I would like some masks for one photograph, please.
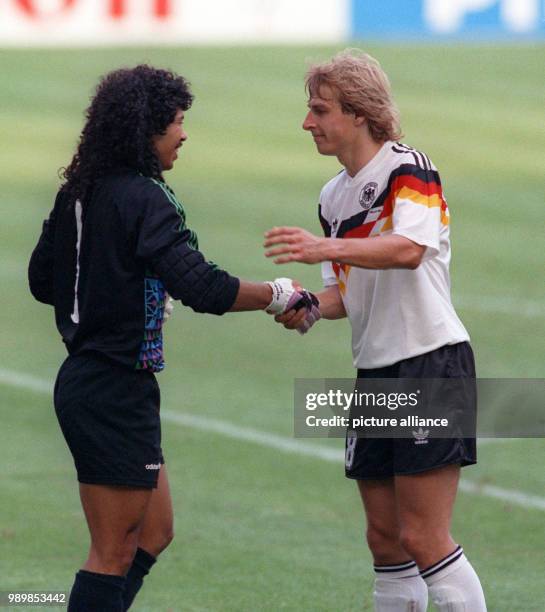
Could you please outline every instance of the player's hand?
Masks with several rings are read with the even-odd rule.
[[[301,324],[296,327],[297,331],[302,335],[307,333],[310,329],[321,317],[321,312],[319,308],[319,300],[313,293],[303,290],[304,297],[309,299],[305,308],[305,316]]]
[[[275,321],[280,324],[282,324],[285,328],[289,330],[293,330],[300,326],[303,322],[306,317],[306,311],[302,309],[295,311],[297,310],[292,309],[282,314],[275,316]]]
[[[291,310],[297,310],[302,307],[301,299],[303,298],[302,293],[298,290],[301,288],[300,284],[289,278],[278,278],[273,281],[266,282],[272,289],[272,299],[270,303],[265,309],[268,314],[279,315]]]
[[[163,322],[164,323],[166,322],[171,315],[174,309],[174,301],[172,297],[167,293],[165,293],[164,303]]]
[[[319,308],[319,299],[313,294],[303,289],[301,289],[303,307],[300,307],[298,310],[292,309],[282,314],[275,316],[275,321],[281,324],[287,329],[291,330],[295,329],[301,334],[305,334],[311,328],[313,324],[321,318],[321,314]]]
[[[264,248],[275,247],[265,252],[265,257],[275,257],[274,263],[281,264],[295,261],[310,264],[318,263],[327,259],[326,251],[327,243],[327,239],[316,236],[304,229],[297,227],[275,227],[265,233],[265,237]]]

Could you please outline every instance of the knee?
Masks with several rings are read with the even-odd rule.
[[[390,559],[393,553],[399,548],[398,535],[397,529],[378,524],[369,524],[366,532],[367,542],[370,550],[375,560],[380,563],[382,559]]]
[[[127,542],[115,547],[105,547],[97,548],[95,546],[91,556],[95,558],[100,568],[98,571],[101,573],[111,573],[117,575],[125,575],[128,571],[132,564],[134,556],[136,552],[136,545],[132,542]]]
[[[136,551],[136,547],[132,544],[122,547],[117,556],[117,562],[120,569],[120,574],[125,575],[129,570],[132,564]]]
[[[172,525],[167,528],[163,529],[163,530],[159,538],[159,543],[158,541],[159,549],[158,554],[166,549],[174,539],[174,530]]]
[[[431,534],[415,528],[403,528],[399,535],[399,541],[401,546],[411,558],[418,559],[425,555],[433,543],[433,538]]]
[[[143,548],[155,557],[156,557],[168,547],[174,538],[174,531],[172,525],[165,525],[153,533],[153,535],[149,534],[147,538],[143,539],[139,542],[139,546]]]

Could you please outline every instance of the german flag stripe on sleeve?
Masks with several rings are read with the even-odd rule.
[[[386,189],[379,195],[370,210],[374,208],[384,207],[378,219],[369,223],[364,223],[369,211],[363,211],[342,222],[337,233],[337,237],[365,238],[369,236],[376,224],[391,216],[397,199],[404,199],[430,208],[439,207],[441,211],[441,222],[446,225],[448,221],[447,205],[443,197],[441,183],[438,172],[433,170],[425,170],[415,164],[403,164],[391,173]],[[392,227],[391,222],[383,224],[381,231],[386,231]]]

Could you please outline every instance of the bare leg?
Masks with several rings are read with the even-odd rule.
[[[399,564],[412,559],[400,545],[399,538],[400,529],[398,522],[396,496],[394,478],[380,480],[361,480],[357,481],[367,520],[367,541],[376,565],[382,565]]]
[[[166,466],[163,465],[159,473],[158,486],[153,491],[138,536],[138,546],[153,556],[156,557],[169,545],[173,538],[173,509]]]
[[[173,537],[173,512],[167,473],[164,464],[159,472],[158,487],[154,489],[138,534],[138,547],[132,565],[128,572],[123,597],[124,609],[128,610],[137,594],[141,588],[144,580],[154,564],[158,555],[169,545]]]
[[[102,574],[125,575],[131,565],[137,546],[138,536],[152,493],[152,489],[145,489],[100,485],[80,484],[80,496],[90,532],[91,544],[88,558],[83,568],[88,571]]]
[[[450,534],[450,526],[460,473],[460,465],[450,465],[444,467],[427,471],[419,474],[395,477],[395,490],[400,530],[400,544],[420,568],[427,568],[453,551],[456,545]]]
[[[374,602],[376,612],[397,612],[401,610],[410,610],[414,612],[426,612],[428,599],[426,585],[420,577],[415,563],[410,556],[400,545],[400,529],[398,521],[395,482],[393,478],[381,480],[366,480],[358,481],[359,490],[363,501],[367,518],[367,541],[373,556],[375,565]]]

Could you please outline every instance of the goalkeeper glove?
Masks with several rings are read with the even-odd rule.
[[[294,287],[292,279],[286,278],[278,278],[273,281],[268,281],[267,284],[272,288],[272,298],[271,302],[265,309],[268,314],[276,315],[284,313],[294,308],[299,308],[304,304],[298,305],[302,297],[302,295],[299,290]]]

